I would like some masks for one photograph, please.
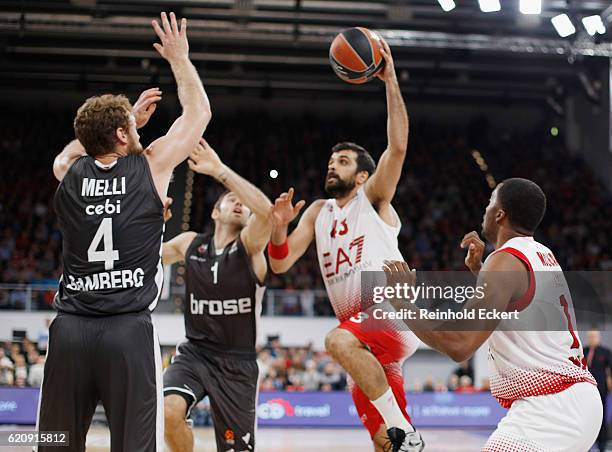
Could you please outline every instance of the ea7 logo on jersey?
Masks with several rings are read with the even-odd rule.
[[[252,301],[250,297],[237,299],[217,300],[199,300],[195,299],[194,295],[190,293],[190,310],[191,314],[202,314],[207,313],[210,315],[231,315],[248,313],[252,312]]]
[[[323,253],[324,263],[324,267],[326,271],[325,277],[329,278],[339,274],[342,269],[342,265],[345,264],[349,269],[361,262],[365,238],[364,234],[351,241],[348,248],[348,252],[341,247],[338,247],[334,256],[329,252]],[[353,257],[351,260],[351,253]]]

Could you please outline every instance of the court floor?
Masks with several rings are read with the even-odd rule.
[[[262,452],[372,452],[368,433],[363,429],[295,429],[261,428],[258,430],[257,451]],[[426,452],[479,452],[491,431],[469,430],[421,429],[426,445]],[[92,427],[87,437],[87,452],[109,452],[110,440],[108,429],[100,427]],[[216,452],[213,430],[209,428],[196,428],[195,433],[195,451],[202,452]],[[20,450],[30,450],[26,448],[6,448],[0,447],[0,452],[14,452]],[[5,430],[10,428],[5,426],[0,429]]]

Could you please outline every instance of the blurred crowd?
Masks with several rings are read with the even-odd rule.
[[[317,391],[326,392],[347,390],[347,373],[325,352],[315,351],[311,344],[301,347],[284,347],[278,338],[271,338],[266,346],[258,349],[259,383],[259,391],[287,391],[294,392]],[[40,336],[37,343],[27,338],[0,343],[0,386],[29,387],[40,387],[42,379],[47,348],[47,336]],[[483,381],[477,386],[474,382],[474,373],[470,363],[466,361],[459,365],[446,380],[429,376],[423,381],[406,381],[406,390],[412,392],[468,392],[489,391],[488,381]],[[175,347],[162,347],[164,369],[169,365],[175,353]]]
[[[540,184],[548,196],[549,209],[538,237],[552,248],[561,264],[566,270],[612,269],[612,197],[584,161],[564,150],[562,136],[552,137],[541,128],[531,134],[501,134],[491,130],[486,120],[478,120],[465,129],[448,129],[423,121],[412,121],[408,155],[393,204],[403,223],[399,239],[400,249],[412,268],[423,270],[463,270],[464,253],[458,246],[464,234],[473,230],[479,231],[483,213],[491,190],[472,153],[477,148],[497,182],[512,176],[528,177]],[[51,171],[53,158],[73,136],[71,125],[74,112],[42,107],[36,111],[16,112],[12,106],[0,113],[0,151],[4,157],[0,182],[0,283],[56,284],[59,276],[61,239],[53,209],[52,197],[57,185]],[[354,141],[364,146],[378,159],[386,144],[386,117],[370,120],[347,116],[335,119],[323,119],[308,115],[296,117],[273,117],[264,112],[216,115],[207,131],[206,138],[227,164],[261,188],[272,200],[290,187],[295,187],[296,198],[310,202],[325,196],[323,188],[330,149],[337,141]],[[269,275],[267,287],[284,289],[265,310],[286,315],[332,315],[331,307],[320,291],[323,285],[313,244],[302,259],[286,275]],[[219,186],[209,178],[197,174],[194,185],[190,227],[198,232],[211,226],[210,211],[220,191]],[[11,290],[0,290],[0,308],[23,308],[29,298],[33,309],[49,309],[53,296],[53,290],[34,291],[31,298],[26,289],[17,287]],[[170,114],[161,107],[150,125],[141,130],[142,142],[146,144],[170,123]],[[279,176],[273,179],[269,175],[274,168]],[[175,192],[183,187],[171,187]]]
[[[40,387],[42,380],[45,360],[46,348],[46,342],[40,341],[36,344],[26,338],[22,341],[8,341],[0,345],[0,386],[31,387]]]

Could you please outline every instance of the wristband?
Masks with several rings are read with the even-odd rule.
[[[286,239],[283,244],[279,245],[275,245],[270,241],[268,245],[268,253],[270,257],[276,260],[281,260],[287,257],[288,253],[289,253],[288,242]]]

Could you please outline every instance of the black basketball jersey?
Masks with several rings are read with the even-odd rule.
[[[214,352],[255,360],[255,345],[257,333],[257,326],[261,312],[261,304],[265,287],[260,284],[252,269],[250,259],[239,238],[226,246],[220,254],[216,252],[212,234],[198,234],[191,243],[185,256],[186,270],[186,294],[184,306],[186,335],[188,339]]]
[[[63,273],[53,307],[60,311],[85,315],[106,315],[141,311],[154,308],[159,297],[163,280],[163,270],[161,264],[161,249],[164,226],[163,217],[163,205],[155,187],[148,163],[144,155],[130,155],[119,159],[109,168],[105,169],[89,155],[77,160],[67,172],[55,195],[54,204],[63,238]]]

